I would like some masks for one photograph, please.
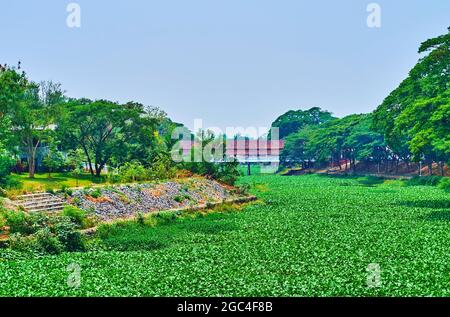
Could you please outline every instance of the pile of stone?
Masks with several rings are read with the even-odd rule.
[[[154,183],[123,185],[83,189],[73,192],[71,196],[66,198],[68,203],[76,206],[93,214],[102,220],[109,220],[134,216],[138,213],[144,214],[157,211],[186,208],[190,206],[196,206],[200,204],[219,202],[234,198],[234,193],[215,181],[202,178],[192,178],[186,180],[174,181],[163,183]]]

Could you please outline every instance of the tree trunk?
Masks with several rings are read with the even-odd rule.
[[[248,176],[251,176],[251,165],[249,161],[247,164],[247,172]]]
[[[439,162],[440,168],[440,170],[441,176],[445,176],[444,166],[444,162],[442,161]]]
[[[92,162],[87,149],[83,143],[82,146],[82,147],[85,153],[88,163],[90,172],[93,177],[94,175],[94,171],[93,167]]]
[[[29,178],[33,179],[35,175],[35,173],[36,165],[35,167],[36,155],[37,147],[39,143],[34,146],[33,143],[32,139],[29,139],[27,145],[27,157],[29,173]]]
[[[35,162],[34,157],[30,154],[28,154],[28,164],[29,174],[29,178],[33,179],[35,175]]]
[[[432,162],[431,160],[428,164],[429,175],[431,175],[429,176],[433,175]]]
[[[101,172],[103,168],[103,166],[101,165],[97,165],[96,163],[95,170],[95,176],[99,177],[101,176]]]

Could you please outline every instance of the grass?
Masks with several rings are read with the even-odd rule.
[[[52,173],[52,177],[50,179],[47,173],[36,173],[34,179],[30,179],[27,173],[22,174],[12,174],[11,179],[21,184],[19,189],[14,189],[7,191],[13,194],[16,193],[41,191],[50,190],[60,190],[63,186],[70,187],[77,187],[77,179],[68,173]],[[79,178],[78,183],[78,187],[84,187],[106,182],[104,177],[94,177],[89,174],[84,174]]]
[[[252,191],[266,203],[251,205],[238,212],[217,213],[195,218],[183,217],[155,227],[135,224],[125,224],[115,227],[97,239],[110,250],[84,253],[71,253],[34,259],[0,261],[0,296],[290,296],[450,296],[450,209],[448,192],[431,186],[404,186],[402,182],[383,181],[363,178],[333,178],[314,175],[291,177],[262,175],[241,178],[240,183],[257,184]],[[66,284],[71,272],[67,270],[68,265],[75,263],[81,266],[81,287],[71,288]],[[381,287],[368,287],[368,266],[374,263],[380,266]]]

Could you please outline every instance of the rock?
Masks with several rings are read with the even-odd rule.
[[[202,178],[192,178],[176,181],[172,181],[164,183],[147,183],[143,184],[111,186],[87,190],[75,190],[70,198],[70,202],[77,205],[80,208],[94,214],[100,219],[105,221],[133,216],[139,212],[144,214],[152,212],[179,208],[183,208],[209,202],[219,202],[233,197],[232,193],[216,181]],[[91,197],[95,191],[100,191],[100,197]]]

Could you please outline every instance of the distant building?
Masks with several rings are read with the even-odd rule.
[[[225,153],[228,160],[232,159],[236,159],[239,163],[249,165],[260,165],[262,173],[273,173],[278,170],[280,162],[280,156],[281,152],[284,148],[285,144],[283,140],[227,140]],[[193,141],[181,141],[180,146],[184,156],[187,157],[191,154],[192,147],[198,145],[198,143]],[[217,162],[223,161],[223,159],[218,159]]]

